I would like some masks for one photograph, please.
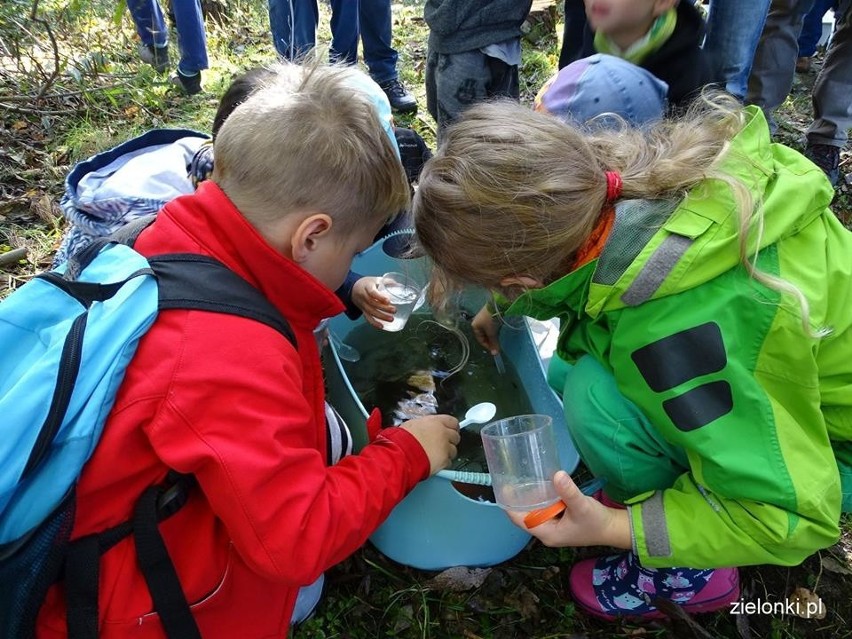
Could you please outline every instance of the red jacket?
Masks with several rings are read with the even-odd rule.
[[[171,252],[195,252],[216,257],[256,286],[285,315],[297,338],[298,352],[283,336],[261,323],[225,314],[179,310],[163,311],[144,338],[121,386],[103,436],[78,485],[78,509],[72,538],[93,533],[130,519],[134,503],[146,487],[161,482],[169,469],[195,475],[199,484],[182,510],[159,526],[204,639],[286,637],[297,591],[357,549],[417,482],[428,476],[429,460],[419,443],[404,429],[390,429],[357,454],[327,467],[322,371],[312,330],[321,319],[342,312],[343,304],[317,280],[267,245],[214,183],[207,182],[196,193],[170,202],[137,241],[136,248],[147,256]],[[136,563],[133,541],[128,538],[106,553],[101,561],[100,620],[102,637],[146,639],[165,636]],[[52,588],[38,618],[38,638],[65,636],[64,592],[61,584]]]

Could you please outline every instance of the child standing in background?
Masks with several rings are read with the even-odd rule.
[[[428,111],[437,123],[439,141],[443,129],[472,104],[494,97],[519,98],[519,78],[518,71],[521,61],[521,27],[531,7],[531,0],[427,0],[424,9],[425,20],[430,29],[425,80]]]
[[[744,110],[729,97],[696,104],[682,121],[664,121],[651,129],[580,129],[509,103],[474,106],[446,134],[442,146],[425,169],[413,204],[418,241],[437,267],[432,297],[450,295],[462,285],[480,285],[514,301],[502,313],[560,320],[559,358],[573,364],[560,375],[566,419],[584,464],[607,484],[598,499],[582,495],[565,472],[555,474],[554,483],[567,507],[561,516],[529,531],[550,546],[613,546],[623,552],[579,562],[571,569],[570,590],[581,609],[601,617],[661,617],[655,598],[679,603],[688,613],[723,609],[739,597],[738,565],[767,564],[794,565],[838,540],[840,511],[852,509],[852,261],[852,237],[828,208],[833,193],[821,171],[792,149],[771,143],[765,118],[755,106]],[[498,352],[497,323],[487,307],[473,320],[476,338],[493,353]],[[523,527],[523,514],[512,513],[512,520]]]
[[[593,42],[584,42],[583,57],[597,53],[615,55],[644,68],[669,85],[669,102],[675,108],[683,108],[699,93],[701,88],[712,81],[709,65],[701,48],[705,31],[703,19],[691,0],[585,0],[586,13],[589,25],[594,34]]]

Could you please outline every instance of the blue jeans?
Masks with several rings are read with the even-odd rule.
[[[769,9],[770,0],[711,0],[704,46],[711,68],[714,80],[724,85],[727,91],[741,100],[745,99],[753,60]]]
[[[206,45],[206,37],[200,0],[172,0],[172,8],[174,12],[178,42],[181,57],[178,66],[179,71],[185,75],[194,75],[200,71],[208,68],[208,61]],[[157,0],[128,0],[127,5],[142,43],[147,46],[162,47],[168,45],[168,31],[163,12]]]
[[[798,57],[812,57],[816,51],[817,46],[822,36],[823,26],[822,18],[835,4],[837,0],[816,0],[812,8],[805,17],[803,22],[801,34],[798,39]]]
[[[372,78],[379,84],[398,78],[397,69],[398,53],[392,46],[392,14],[390,0],[360,0],[359,19],[364,58]]]
[[[332,35],[330,59],[355,65],[357,59],[359,38],[363,40],[364,59],[375,82],[381,83],[397,78],[396,66],[398,54],[392,47],[392,18],[390,0],[330,0],[331,16],[330,27]],[[316,0],[268,0],[270,24],[274,45],[280,56],[290,60],[297,59],[315,47],[316,41],[316,29],[319,19],[319,12]]]
[[[319,8],[316,0],[268,0],[270,25],[275,48],[282,57],[289,60],[297,60],[313,49],[316,43],[316,29],[319,19]],[[358,0],[331,0],[330,4],[332,15],[330,25],[332,36],[330,59],[353,64],[357,58],[358,28]]]

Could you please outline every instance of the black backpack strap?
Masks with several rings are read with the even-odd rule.
[[[66,583],[67,624],[69,639],[96,639],[98,635],[98,600],[100,555],[97,535],[90,535],[70,543],[65,565]]]
[[[151,593],[154,604],[169,639],[199,639],[200,635],[158,529],[158,524],[178,512],[187,501],[190,489],[196,484],[194,477],[170,471],[164,483],[147,489],[136,503],[133,519],[102,532],[77,539],[69,544],[65,567],[65,583],[67,606],[68,639],[98,639],[98,596],[100,559],[103,554],[129,535],[134,535],[138,563]]]
[[[157,215],[153,214],[134,219],[117,230],[107,238],[107,241],[115,242],[125,244],[132,247],[140,234],[155,221]]]
[[[176,639],[201,639],[201,634],[193,617],[173,564],[158,528],[158,501],[162,495],[159,487],[151,487],[145,491],[136,504],[133,520],[134,537],[138,563],[167,636]]]
[[[279,311],[251,284],[219,261],[207,256],[180,253],[161,255],[149,258],[149,262],[158,280],[160,309],[194,309],[231,314],[256,320],[270,326],[286,337],[296,347],[296,341],[291,329]]]

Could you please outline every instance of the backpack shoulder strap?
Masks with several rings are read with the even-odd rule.
[[[278,331],[296,347],[296,339],[288,323],[277,309],[264,297],[260,291],[239,275],[216,259],[202,255],[177,253],[162,255],[149,258],[149,263],[158,280],[160,309],[193,309],[232,314],[261,322]]]
[[[283,335],[296,347],[295,337],[287,322],[276,308],[250,283],[219,261],[211,257],[189,253],[176,253],[150,257],[148,261],[158,280],[160,309],[194,309],[233,314],[258,321],[271,327]],[[133,220],[111,236],[108,240],[133,246],[138,237],[156,218],[152,215]]]

